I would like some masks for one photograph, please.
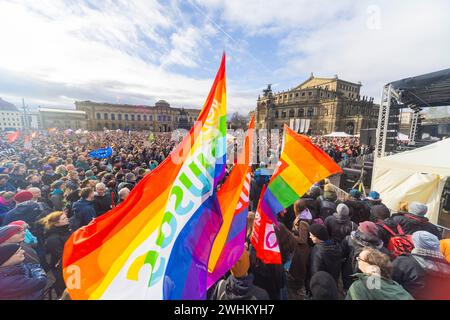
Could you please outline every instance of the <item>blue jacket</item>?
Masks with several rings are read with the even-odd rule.
[[[12,183],[8,182],[5,185],[1,186],[0,187],[0,192],[4,191],[8,191],[15,192],[17,191],[17,189]]]
[[[21,220],[26,222],[30,226],[30,230],[32,234],[37,235],[39,232],[35,229],[37,228],[36,223],[37,219],[39,219],[43,213],[38,203],[32,200],[26,201],[18,204],[15,208],[9,211],[5,216],[3,220],[3,225],[6,225],[14,221]]]
[[[43,294],[47,284],[47,278],[43,269],[38,264],[25,264],[23,263],[18,265],[6,267],[0,267],[0,300],[39,300],[43,299]]]
[[[80,199],[73,204],[72,209],[72,213],[73,215],[71,221],[71,226],[74,231],[85,225],[89,224],[96,216],[96,212],[94,208],[94,201],[89,201],[85,199]]]

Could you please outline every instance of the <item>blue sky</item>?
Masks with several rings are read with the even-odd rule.
[[[174,106],[200,107],[206,97],[224,50],[227,54],[228,111],[245,114],[254,108],[258,94],[268,83],[272,83],[275,91],[287,90],[302,82],[313,72],[316,76],[331,77],[336,74],[343,79],[363,83],[362,94],[372,96],[379,101],[382,84],[406,77],[450,67],[450,2],[443,0],[418,1],[384,0],[297,1],[213,0],[159,1],[155,0],[73,1],[42,0],[38,1],[0,0],[0,97],[19,106],[23,97],[30,107],[73,107],[75,100],[152,105],[156,100],[165,99]]]

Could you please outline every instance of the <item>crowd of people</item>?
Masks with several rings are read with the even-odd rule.
[[[440,230],[426,219],[427,207],[419,202],[402,203],[399,212],[391,212],[383,203],[377,191],[371,191],[366,198],[356,189],[351,190],[346,199],[338,200],[334,187],[325,181],[312,187],[308,193],[278,216],[279,227],[275,227],[283,265],[266,265],[259,260],[249,240],[246,250],[236,265],[232,268],[228,277],[217,284],[210,292],[210,299],[237,300],[257,299],[322,300],[377,300],[450,299],[450,239],[443,239]],[[249,213],[248,236],[250,233],[254,214]],[[252,185],[258,184],[257,179],[253,178]]]
[[[334,161],[338,163],[358,156],[364,153],[358,137],[337,137],[315,136],[311,137],[312,142],[326,152]],[[373,147],[365,151],[365,153],[369,153],[373,151]]]
[[[246,250],[230,271],[208,291],[208,298],[221,300],[308,299],[450,299],[450,239],[443,239],[438,229],[425,218],[427,207],[419,203],[403,203],[401,211],[393,213],[383,204],[378,193],[372,191],[365,199],[358,190],[351,190],[347,199],[338,199],[333,187],[326,181],[319,183],[293,205],[279,214],[276,232],[282,258],[282,265],[265,264],[257,258],[249,240],[258,198],[263,185],[268,183],[269,176],[262,163],[252,174]],[[85,133],[65,132],[40,132],[33,138],[21,137],[13,142],[0,141],[0,299],[44,299],[67,296],[62,275],[62,257],[65,242],[74,231],[109,211],[125,199],[138,182],[165,159],[178,142],[168,133],[106,131]],[[356,156],[361,152],[357,140],[331,140],[315,138],[314,142],[334,157]],[[113,154],[106,159],[96,159],[89,156],[89,151],[112,146]]]

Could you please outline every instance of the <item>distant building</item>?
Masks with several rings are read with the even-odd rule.
[[[196,109],[175,108],[170,106],[170,104],[164,100],[159,100],[154,106],[100,103],[85,101],[75,101],[76,110],[85,112],[88,129],[93,131],[98,130],[103,130],[103,128],[111,129],[136,130],[148,130],[158,132],[169,132],[177,128],[190,129],[198,117],[200,110]]]
[[[80,129],[87,129],[87,119],[86,112],[82,111],[66,109],[40,108],[39,111],[40,120],[42,129],[58,128],[59,129],[71,129],[75,130]]]
[[[300,131],[310,134],[326,134],[336,131],[342,131],[351,134],[358,134],[362,128],[376,128],[379,106],[373,103],[373,99],[360,95],[361,83],[354,83],[340,79],[336,76],[332,78],[315,78],[312,73],[310,78],[291,90],[273,93],[270,84],[262,95],[258,97],[255,113],[255,129],[282,129],[284,125],[300,127],[299,123],[305,124]]]
[[[24,125],[22,116],[22,112],[19,111],[15,105],[4,100],[0,97],[0,130],[4,131],[5,130],[14,131],[23,129]]]

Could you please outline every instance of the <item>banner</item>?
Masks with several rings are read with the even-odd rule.
[[[264,211],[260,210],[260,205],[258,205],[258,208],[255,214],[255,220],[254,218],[253,228],[250,240],[252,245],[256,251],[256,256],[266,264],[281,264],[282,262],[281,255],[275,231],[273,223],[270,220],[265,214]],[[266,190],[265,185],[261,193],[260,202]]]
[[[300,128],[300,119],[295,119],[295,122],[294,131],[298,133]]]

